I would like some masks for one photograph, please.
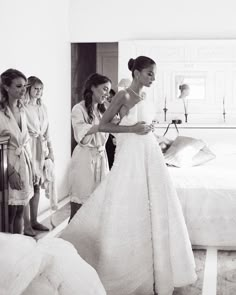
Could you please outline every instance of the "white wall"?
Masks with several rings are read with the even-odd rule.
[[[68,0],[23,0],[19,1],[15,0],[0,0],[0,9],[1,13],[0,22],[0,73],[11,67],[21,70],[26,76],[33,75],[38,76],[44,83],[44,92],[43,99],[48,109],[50,124],[50,130],[55,156],[56,170],[59,198],[63,198],[65,194],[63,181],[65,176],[66,168],[70,158],[70,104],[71,100],[70,93],[70,45],[68,35]],[[42,196],[40,206],[40,211],[44,210],[50,203]]]
[[[235,5],[235,0],[177,0],[149,0],[145,1],[129,0],[121,0],[117,1],[105,0],[96,1],[92,0],[81,1],[77,0],[70,0],[70,31],[71,41],[75,42],[90,41],[98,42],[126,40],[131,39],[200,39],[231,38],[236,38]]]
[[[113,42],[131,40],[153,40],[170,39],[187,40],[198,39],[202,40],[209,39],[236,39],[235,0],[177,0],[150,0],[146,1],[128,0],[122,0],[116,1],[104,0],[96,1],[90,0],[84,1],[70,0],[70,39],[74,42]],[[139,55],[134,47],[131,46],[127,52],[133,53],[125,56],[125,67],[127,70],[127,63],[129,58]],[[120,75],[121,63],[119,60],[119,77],[124,77]]]
[[[236,38],[236,29],[234,0],[182,0],[176,1],[172,0],[150,0],[146,1],[126,0],[113,1],[107,0],[96,1],[92,0],[20,0],[0,0],[0,10],[1,14],[0,21],[0,73],[11,66],[22,71],[27,75],[38,75],[45,83],[44,99],[50,115],[51,135],[55,150],[57,179],[60,199],[65,195],[63,182],[65,171],[70,158],[70,102],[71,98],[70,89],[70,42],[111,42],[130,39],[195,39]],[[42,208],[46,206],[46,202],[40,204]],[[69,35],[66,29],[69,23]],[[69,16],[67,15],[69,3]]]

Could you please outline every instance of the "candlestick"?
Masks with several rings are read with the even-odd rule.
[[[166,121],[167,117],[167,113],[168,109],[167,108],[163,108],[164,114],[164,121]]]
[[[183,98],[183,102],[185,114],[189,113],[188,112],[188,103],[187,98]]]
[[[187,124],[188,120],[188,114],[187,113],[183,114],[185,115],[185,121]]]
[[[224,123],[226,121],[226,117],[225,104],[225,97],[223,97],[223,115]]]
[[[187,124],[188,120],[188,101],[186,97],[184,97],[182,98],[183,102],[184,110],[185,121]]]
[[[167,117],[166,119],[167,115],[166,117],[167,113],[168,110],[167,107],[166,95],[165,97],[165,101],[163,110],[164,112],[164,121],[166,121]]]

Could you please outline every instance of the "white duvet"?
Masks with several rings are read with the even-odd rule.
[[[0,294],[3,295],[96,295],[105,295],[106,293],[95,270],[80,257],[75,249],[70,243],[59,238],[45,238],[37,242],[32,238],[21,235],[15,235],[0,233]]]
[[[236,154],[229,154],[227,155],[217,156],[215,159],[203,165],[187,168],[176,168],[170,167],[169,170],[178,194],[183,210],[185,218],[191,241],[193,245],[216,246],[236,246],[236,172]]]

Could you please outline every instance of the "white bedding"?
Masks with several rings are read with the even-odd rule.
[[[0,233],[0,295],[73,295],[77,294],[84,295],[106,295],[105,290],[100,280],[96,271],[86,262],[80,257],[72,244],[60,238],[48,238],[40,239],[36,242],[33,238],[18,234],[13,235],[4,233]]]
[[[236,154],[218,155],[215,159],[203,165],[189,168],[178,168],[170,167],[168,168],[176,188],[183,210],[191,241],[193,245],[226,247],[231,246],[236,247],[236,179],[235,175],[236,169]]]

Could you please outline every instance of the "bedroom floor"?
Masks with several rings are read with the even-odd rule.
[[[173,295],[236,295],[236,251],[222,251],[212,247],[210,247],[204,250],[195,249],[193,250],[196,264],[198,279],[195,284],[182,288],[176,289]]]
[[[226,251],[218,250],[214,247],[209,247],[205,249],[194,249],[193,251],[195,259],[198,278],[196,282],[192,285],[180,288],[176,288],[173,295],[236,295],[236,251]],[[59,205],[58,211],[54,213],[50,212],[46,212],[39,217],[39,221],[48,226],[52,231],[45,233],[39,232],[35,239],[47,237],[56,237],[65,228],[68,223],[70,210],[70,206],[67,200],[63,200]]]

